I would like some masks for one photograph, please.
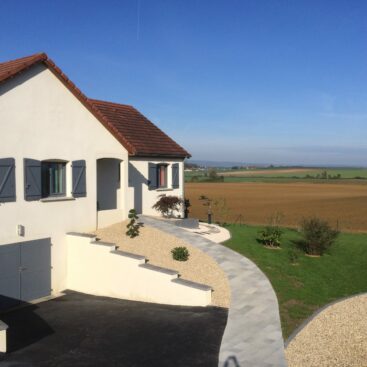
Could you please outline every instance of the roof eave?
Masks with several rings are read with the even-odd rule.
[[[171,154],[167,153],[146,153],[140,152],[138,153],[128,155],[132,158],[162,158],[181,159],[187,159],[193,157],[188,152],[180,154],[174,153]]]

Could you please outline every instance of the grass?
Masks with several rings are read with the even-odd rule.
[[[227,229],[231,230],[232,238],[224,244],[254,261],[267,276],[272,284],[278,298],[284,339],[288,337],[292,331],[316,310],[324,305],[341,298],[367,291],[367,234],[358,234],[342,233],[335,244],[329,249],[328,253],[319,258],[310,258],[299,252],[296,266],[290,260],[289,251],[293,251],[294,247],[292,241],[299,238],[298,232],[290,229],[285,229],[282,241],[282,249],[278,251],[267,249],[257,242],[258,232],[263,227],[249,226],[229,225]]]

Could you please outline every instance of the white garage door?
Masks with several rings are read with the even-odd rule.
[[[51,242],[50,238],[42,239],[0,246],[0,309],[5,309],[13,306],[23,301],[29,301],[46,296],[50,295],[51,291]]]

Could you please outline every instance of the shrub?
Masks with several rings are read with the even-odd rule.
[[[188,249],[185,247],[175,247],[175,248],[171,250],[172,256],[174,260],[179,261],[187,261],[190,255]]]
[[[137,222],[139,218],[136,213],[136,211],[135,209],[131,209],[129,212],[128,217],[130,220],[127,226],[128,231],[127,229],[126,235],[130,237],[130,238],[134,238],[140,235],[140,228],[142,225],[142,224]]]
[[[293,248],[289,249],[287,253],[289,261],[293,264],[296,264],[299,257],[299,254],[297,250]]]
[[[260,241],[263,245],[276,248],[280,247],[281,243],[281,239],[283,232],[280,227],[276,226],[267,226],[262,230],[260,232],[261,237]]]
[[[183,203],[183,200],[176,196],[171,196],[161,195],[159,200],[154,204],[152,208],[156,210],[162,214],[163,216],[168,217],[173,216],[174,211],[178,211]]]
[[[338,230],[332,229],[328,222],[321,219],[314,217],[303,219],[301,225],[300,232],[304,238],[302,240],[298,241],[298,245],[303,249],[306,254],[313,255],[322,255],[335,241],[338,236],[339,232]]]

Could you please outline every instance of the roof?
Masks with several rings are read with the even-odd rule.
[[[33,55],[6,62],[0,63],[0,83],[3,83],[39,63],[46,65],[54,74],[74,95],[105,127],[127,150],[130,156],[145,157],[162,157],[183,158],[192,156],[188,152],[167,135],[132,106],[96,100],[87,98],[65,74],[56,65],[44,52]]]
[[[189,153],[176,143],[155,125],[132,106],[103,101],[90,99],[89,102],[100,111],[103,116],[113,125],[120,134],[126,138],[135,150],[135,155],[142,156],[189,156]]]

